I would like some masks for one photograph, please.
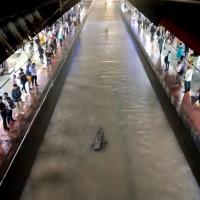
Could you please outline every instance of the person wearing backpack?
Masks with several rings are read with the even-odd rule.
[[[0,95],[0,112],[3,120],[3,124],[4,130],[9,131],[8,125],[7,122],[7,115],[8,117],[7,112],[7,108],[4,102],[3,103],[3,99]]]
[[[169,69],[170,62],[171,58],[171,53],[170,50],[166,56],[165,56],[164,60],[166,67],[164,71],[168,71]]]
[[[10,124],[15,122],[15,120],[13,118],[13,110],[16,106],[13,100],[9,97],[7,92],[5,92],[4,95],[4,101],[6,105],[8,110],[7,113],[7,122],[10,126]]]
[[[27,77],[22,68],[20,68],[19,78],[22,85],[22,92],[24,89],[25,93],[27,93],[26,88],[25,86],[27,81],[28,81]]]

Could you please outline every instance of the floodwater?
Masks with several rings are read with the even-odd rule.
[[[127,31],[118,10],[116,1],[96,0],[76,46],[76,51],[60,97],[48,127],[44,141],[41,147],[20,200],[150,200],[200,200],[200,191],[175,137],[174,133],[169,124],[145,72],[132,40]],[[104,150],[97,152],[91,151],[91,145],[93,141],[98,127],[103,127],[105,131],[105,136],[108,143]]]

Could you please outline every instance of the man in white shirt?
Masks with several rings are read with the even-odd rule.
[[[66,36],[69,32],[69,26],[67,21],[65,21],[64,28],[63,28],[65,32],[65,34]]]
[[[185,74],[185,82],[184,83],[185,89],[184,93],[189,92],[191,87],[191,84],[193,73],[192,65],[188,65],[188,68]]]
[[[35,85],[35,86],[39,86],[37,83],[37,71],[35,63],[31,63],[33,64],[29,67],[30,74],[31,72],[32,81],[32,85],[36,84]]]

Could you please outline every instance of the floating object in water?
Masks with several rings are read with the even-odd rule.
[[[103,128],[99,128],[97,132],[97,134],[95,138],[93,145],[92,143],[92,148],[94,151],[98,151],[102,150],[102,149],[107,143],[107,141],[105,141],[104,136],[104,132]]]

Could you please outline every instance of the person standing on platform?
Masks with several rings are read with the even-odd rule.
[[[59,28],[57,27],[55,27],[55,32],[54,33],[56,38],[58,38],[59,30]]]
[[[19,107],[19,102],[23,102],[22,101],[21,97],[22,95],[20,88],[17,84],[14,84],[13,87],[11,94],[13,101],[16,103],[18,111],[19,109],[20,105]]]
[[[67,36],[69,32],[69,25],[67,19],[65,22],[66,34]]]
[[[191,84],[193,73],[192,64],[189,64],[185,74],[185,79],[184,83],[185,89],[184,93],[185,93],[189,92],[191,88]]]
[[[48,68],[51,64],[52,65],[51,57],[52,55],[51,51],[50,51],[48,47],[45,51],[46,61],[47,66]]]
[[[54,53],[57,54],[57,40],[55,34],[52,34],[52,39],[54,47]]]
[[[24,89],[25,93],[27,93],[26,88],[25,86],[27,81],[28,81],[27,77],[22,68],[20,68],[19,78],[22,86],[22,92]]]
[[[161,35],[161,31],[159,26],[156,32],[157,39],[159,39]]]
[[[60,43],[60,47],[62,47],[63,43],[63,38],[64,40],[63,35],[61,28],[58,34],[58,39]]]
[[[79,11],[77,14],[77,22],[79,26],[81,22],[81,17]]]
[[[143,22],[143,25],[145,30],[148,29],[149,25],[149,23],[148,19],[145,18]]]
[[[169,38],[171,45],[173,45],[175,37],[172,33],[170,33]]]
[[[188,54],[190,49],[189,48],[186,44],[184,49],[184,53],[186,58]]]
[[[31,63],[33,64],[29,67],[30,74],[31,72],[32,81],[32,85],[39,86],[37,83],[37,71],[35,63]]]
[[[31,44],[30,44],[27,51],[27,55],[28,59],[32,58],[33,56],[33,48]]]
[[[155,40],[154,39],[154,35],[156,30],[153,24],[152,24],[150,29],[151,37],[151,41]]]
[[[40,42],[39,35],[37,35],[35,41],[36,45],[39,47],[40,46]]]
[[[49,44],[47,48],[46,49],[50,50],[52,56],[53,58],[56,51],[54,43],[52,39],[49,39]]]
[[[185,72],[187,64],[187,61],[185,56],[182,56],[180,59],[181,65],[183,66],[184,72]]]
[[[137,19],[138,26],[139,31],[140,30],[142,25],[142,17],[140,12],[138,15],[138,21]]]
[[[39,45],[38,47],[39,57],[42,65],[43,63],[44,65],[43,59],[44,61],[44,51],[41,45]]]
[[[184,57],[184,48],[181,42],[178,46],[177,44],[177,50],[176,55],[177,59],[180,59],[183,55]]]
[[[17,78],[16,74],[13,74],[11,77],[11,82],[12,86],[13,84],[17,84]]]
[[[9,131],[8,125],[7,122],[7,118],[8,114],[7,116],[8,111],[6,106],[4,102],[3,104],[3,100],[1,95],[0,98],[0,111],[3,121],[3,126],[4,130]]]
[[[158,43],[159,49],[160,55],[161,55],[163,47],[164,41],[164,37],[162,35],[160,38],[159,36]]]
[[[171,59],[171,52],[169,51],[167,55],[166,55],[164,59],[165,65],[166,67],[164,71],[168,71],[169,69],[169,67]]]
[[[9,97],[7,92],[5,92],[4,95],[4,101],[6,105],[8,110],[7,117],[7,122],[9,125],[14,123],[15,121],[13,118],[13,110],[16,106],[12,99]]]
[[[178,61],[178,63],[176,67],[176,73],[177,71],[176,78],[176,85],[181,85],[181,77],[183,76],[184,72],[184,67],[181,62],[182,61]]]
[[[44,36],[44,31],[40,33],[39,36],[40,43],[41,45],[45,45],[46,41],[45,34]]]
[[[72,19],[73,23],[73,24],[76,28],[77,24],[77,18],[75,12]]]
[[[30,59],[29,59],[27,64],[26,67],[26,75],[28,82],[29,92],[32,88],[31,87],[32,81],[32,77],[30,72],[29,69],[31,65],[32,64]]]

